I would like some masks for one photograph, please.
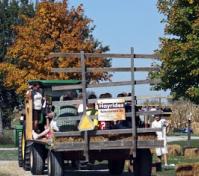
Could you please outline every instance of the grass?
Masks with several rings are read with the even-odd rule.
[[[14,146],[14,131],[12,130],[4,130],[4,132],[2,133],[4,133],[2,137],[0,137],[0,145],[9,145],[13,144]]]
[[[0,151],[0,160],[17,160],[18,158],[17,154],[18,156],[18,151],[16,150],[14,151]]]
[[[194,163],[199,162],[199,157],[192,158],[190,159],[191,158],[186,158],[183,156],[170,156],[168,159],[168,163],[178,165],[176,164],[189,163]],[[175,176],[175,169],[165,169],[164,171],[164,168],[161,172],[157,172],[156,176]],[[187,141],[174,141],[176,142],[171,142],[168,144],[177,144],[181,146],[183,148],[187,146]],[[191,147],[198,147],[199,149],[199,140],[191,140]]]
[[[174,141],[176,142],[171,142],[168,144],[177,144],[181,146],[183,148],[187,147],[187,141]],[[191,145],[189,146],[199,148],[199,140],[197,139],[192,139],[191,141]]]

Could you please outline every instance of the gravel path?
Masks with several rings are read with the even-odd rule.
[[[18,166],[18,162],[16,161],[1,161],[0,159],[0,176],[32,176],[31,172],[29,171],[24,171],[23,169]],[[103,170],[90,170],[72,171],[65,171],[64,175],[67,176],[94,176],[92,175],[99,176],[110,176],[110,175],[107,169]],[[132,176],[132,174],[127,173],[123,173],[122,176]],[[46,176],[48,175],[44,175],[42,176]]]
[[[0,175],[3,176],[31,176],[33,175],[29,172],[23,170],[22,168],[18,167],[18,162],[16,161],[0,161]]]

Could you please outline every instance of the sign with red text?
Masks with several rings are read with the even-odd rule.
[[[125,120],[125,100],[121,98],[116,98],[118,99],[101,99],[97,100],[98,114],[98,120],[101,121],[112,121]]]

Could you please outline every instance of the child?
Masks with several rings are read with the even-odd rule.
[[[45,126],[45,130],[41,133],[39,133],[39,134],[34,131],[34,130],[32,131],[33,139],[37,139],[41,138],[45,136],[48,139],[52,138],[54,130],[55,131],[59,131],[59,128],[57,126],[56,120],[55,122],[53,119],[55,116],[55,111],[54,113],[55,107],[53,106],[52,105],[51,112],[47,114],[46,119],[47,117],[46,122],[47,122]]]

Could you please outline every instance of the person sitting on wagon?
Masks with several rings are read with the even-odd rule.
[[[53,120],[53,119],[55,116],[55,111],[54,113],[55,107],[53,106],[52,105],[51,112],[48,113],[46,117],[47,119],[46,118],[46,123],[45,130],[43,132],[39,133],[39,134],[34,131],[34,130],[32,131],[33,139],[38,139],[43,137],[47,137],[45,138],[49,139],[53,137],[53,132],[55,131],[59,131],[59,129],[57,125],[56,121]]]
[[[98,111],[97,111],[95,103],[89,103],[87,104],[86,115],[90,116],[91,115],[98,115]],[[96,117],[95,119],[94,117],[93,122],[95,126],[95,129],[98,129],[99,125],[98,119]],[[97,99],[97,96],[94,94],[90,94],[88,97],[88,99]]]

